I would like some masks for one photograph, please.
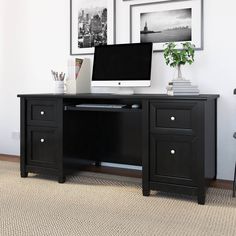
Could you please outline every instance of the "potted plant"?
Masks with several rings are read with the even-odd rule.
[[[177,66],[178,73],[178,77],[175,79],[184,79],[182,76],[181,69],[181,65],[185,65],[187,63],[191,65],[194,61],[195,45],[188,42],[182,43],[182,49],[176,49],[176,44],[172,42],[165,44],[164,54],[165,62],[166,64],[176,68]]]

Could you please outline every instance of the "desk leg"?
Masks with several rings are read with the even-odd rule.
[[[26,167],[25,163],[24,158],[21,157],[20,168],[20,174],[22,178],[24,178],[28,177],[28,171],[26,171]]]
[[[58,178],[58,183],[65,183],[65,181],[66,179],[64,175],[60,175]]]
[[[63,120],[64,116],[63,111],[64,113],[64,109],[63,98],[58,98],[57,101],[57,109],[56,114],[58,114],[58,157],[57,155],[58,161],[58,183],[64,183],[66,178],[65,179],[64,170],[64,155],[63,151],[64,141],[63,131],[64,127],[63,128],[64,123]]]
[[[149,188],[145,188],[144,185],[142,189],[143,195],[144,196],[150,196],[150,189]]]
[[[95,161],[95,165],[96,167],[100,167],[101,166],[101,162],[99,161]]]
[[[203,205],[205,204],[205,195],[198,195],[197,199],[198,197],[198,204]]]
[[[205,179],[201,179],[198,181],[202,181],[199,185],[197,193],[197,196],[198,204],[203,205],[205,204],[206,193],[206,189],[204,181],[203,180]]]
[[[150,194],[149,174],[149,102],[147,101],[143,101],[142,104],[142,188],[143,196],[149,196]]]
[[[21,171],[21,177],[24,178],[28,177],[28,172],[26,171]]]

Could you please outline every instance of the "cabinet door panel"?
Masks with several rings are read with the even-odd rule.
[[[192,102],[180,101],[176,102],[160,101],[152,101],[150,105],[150,129],[152,133],[171,133],[178,134],[195,135],[198,130],[199,123],[200,117],[200,106],[198,102]]]
[[[195,186],[196,184],[196,167],[197,159],[199,159],[198,155],[199,151],[197,150],[198,144],[198,139],[187,136],[169,135],[151,135],[150,154],[150,177],[151,181],[158,181],[168,183],[182,184],[186,185]]]
[[[27,138],[27,164],[30,165],[35,165],[44,167],[57,168],[56,164],[57,162],[58,151],[57,130],[56,128],[43,127],[28,127]]]
[[[30,125],[36,125],[53,126],[57,126],[57,104],[56,100],[47,100],[33,99],[29,99],[29,100],[27,103],[27,124]]]

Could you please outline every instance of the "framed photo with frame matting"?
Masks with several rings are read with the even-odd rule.
[[[98,45],[102,45],[111,44],[115,43],[115,0],[70,0],[70,55],[89,54],[94,54],[94,47]]]
[[[181,43],[188,41],[195,45],[196,50],[203,50],[203,0],[171,0],[167,1],[164,1],[145,3],[130,5],[130,43],[149,42],[153,42],[153,51],[163,51],[165,43],[172,42],[177,43],[177,48],[181,48]]]

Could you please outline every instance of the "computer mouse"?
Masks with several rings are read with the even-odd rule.
[[[140,107],[140,105],[138,104],[132,104],[132,106],[131,107],[136,109]]]

